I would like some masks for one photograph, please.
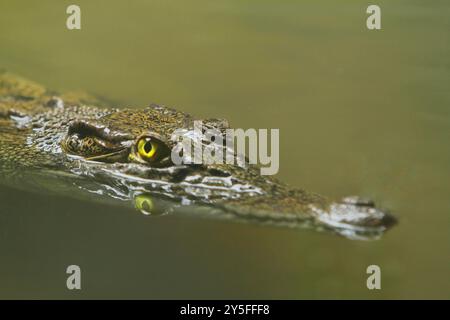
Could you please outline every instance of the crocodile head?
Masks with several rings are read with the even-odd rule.
[[[171,152],[176,149],[178,140],[174,135],[175,131],[189,137],[193,143],[197,142],[204,146],[208,145],[203,132],[197,136],[194,127],[194,118],[187,114],[160,105],[152,105],[144,110],[128,109],[117,110],[93,119],[78,118],[70,122],[60,144],[61,149],[70,161],[70,166],[76,171],[85,168],[90,175],[116,177],[120,177],[129,190],[134,190],[133,185],[139,185],[140,190],[155,193],[159,193],[184,202],[198,202],[211,203],[226,200],[235,200],[247,196],[263,195],[266,188],[264,184],[271,180],[259,175],[257,167],[248,165],[243,166],[215,163],[201,164],[176,164],[172,161]],[[228,127],[227,121],[219,119],[208,119],[202,121],[204,128],[217,129],[221,135]],[[237,159],[237,154],[223,146],[224,151]],[[182,158],[187,159],[190,155],[184,154]]]
[[[348,197],[338,201],[331,201],[319,195],[300,189],[290,187],[269,176],[262,176],[257,166],[253,165],[221,164],[217,163],[201,164],[175,164],[171,159],[171,152],[177,146],[173,136],[175,131],[180,131],[205,146],[207,139],[202,135],[194,135],[194,119],[189,115],[163,106],[153,105],[143,110],[129,109],[117,110],[93,119],[79,117],[70,123],[60,144],[63,153],[67,155],[70,170],[80,176],[88,176],[98,182],[98,188],[95,192],[126,200],[131,198],[135,200],[136,207],[145,213],[154,213],[160,199],[169,199],[178,205],[199,205],[214,210],[215,215],[237,218],[242,220],[296,227],[312,227],[317,229],[330,230],[351,238],[373,238],[380,235],[395,222],[390,214],[375,207],[372,202],[356,197]],[[217,119],[202,120],[204,126],[222,132],[229,127],[226,121]],[[224,147],[226,152],[236,158],[238,155]]]
[[[173,137],[175,131],[204,146],[212,144],[205,133],[194,130],[194,118],[188,114],[154,104],[146,109],[115,109],[100,107],[104,103],[86,94],[64,93],[58,96],[40,85],[8,73],[0,73],[0,173],[19,177],[21,186],[25,184],[21,174],[37,174],[40,179],[25,179],[34,181],[48,178],[52,180],[48,185],[71,189],[74,184],[97,195],[103,195],[126,201],[133,200],[137,208],[146,213],[181,211],[266,224],[327,230],[352,238],[377,238],[396,221],[390,214],[376,207],[373,202],[356,197],[348,197],[335,201],[299,188],[292,188],[270,176],[261,175],[259,167],[236,161],[232,165],[206,161],[201,164],[173,163],[171,152],[177,144]],[[225,120],[210,119],[203,121],[203,127],[222,133],[229,127]],[[225,153],[233,159],[239,156],[226,148]]]

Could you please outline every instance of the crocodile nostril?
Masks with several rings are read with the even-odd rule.
[[[375,207],[375,202],[372,200],[371,199],[358,196],[348,196],[341,199],[341,202],[345,204],[361,206],[370,207]]]
[[[384,226],[387,228],[389,228],[397,224],[398,222],[398,221],[393,215],[389,213],[385,213],[383,217],[380,222],[382,223],[380,224]]]

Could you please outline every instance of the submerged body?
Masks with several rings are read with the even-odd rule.
[[[286,185],[269,176],[260,176],[258,167],[249,165],[244,168],[237,165],[224,164],[192,165],[175,165],[170,158],[170,152],[175,143],[171,138],[173,131],[182,129],[188,134],[194,130],[194,118],[188,114],[158,105],[152,105],[144,109],[108,108],[94,98],[81,94],[67,94],[58,95],[37,84],[4,72],[0,77],[0,168],[3,173],[22,171],[45,171],[53,175],[66,175],[68,182],[95,184],[95,193],[123,200],[133,200],[140,210],[148,213],[156,211],[158,198],[168,200],[175,206],[194,205],[198,208],[208,208],[210,215],[224,216],[233,219],[333,231],[353,239],[378,237],[395,221],[389,214],[376,208],[372,202],[356,197],[348,197],[339,201],[332,201],[320,195]],[[225,120],[215,119],[202,120],[206,126],[223,132],[229,126]],[[204,143],[204,137],[196,137]]]

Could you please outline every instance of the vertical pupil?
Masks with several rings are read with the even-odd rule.
[[[149,153],[152,149],[152,145],[150,141],[149,141],[145,143],[144,147],[144,151],[147,153]]]

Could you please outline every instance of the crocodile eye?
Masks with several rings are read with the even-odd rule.
[[[155,137],[149,136],[143,136],[137,140],[135,147],[136,155],[130,154],[130,159],[133,160],[149,162],[153,164],[158,164],[159,161],[169,155],[170,151],[167,145],[162,141]]]
[[[151,160],[157,157],[158,154],[159,144],[157,141],[147,137],[140,139],[137,144],[137,149],[139,154],[142,158],[147,160]]]
[[[137,138],[132,149],[128,156],[128,161],[132,162],[143,163],[148,163],[154,166],[164,166],[167,162],[167,158],[170,154],[170,148],[164,141],[153,135],[143,135]]]

